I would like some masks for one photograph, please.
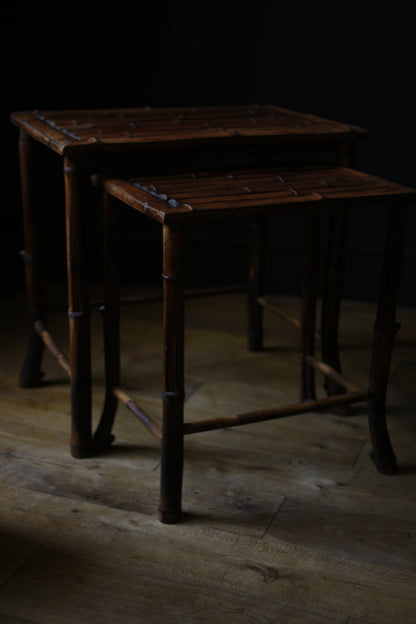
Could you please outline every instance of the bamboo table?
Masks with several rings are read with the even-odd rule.
[[[110,435],[118,400],[126,405],[162,444],[159,516],[162,522],[171,523],[180,520],[184,443],[184,435],[258,422],[360,402],[369,402],[369,424],[373,448],[372,456],[377,469],[385,474],[395,474],[396,460],[387,429],[385,401],[393,341],[398,328],[395,318],[405,237],[408,204],[416,198],[416,191],[345,167],[293,167],[242,170],[191,172],[187,174],[139,176],[132,179],[106,179],[101,182],[104,190],[105,274],[104,328],[106,369],[106,400],[101,425],[101,434],[105,438]],[[187,225],[216,221],[219,227],[227,219],[233,223],[261,215],[281,215],[283,211],[290,211],[305,217],[304,252],[300,330],[300,403],[191,422],[184,422],[184,263],[182,250]],[[378,218],[376,206],[387,205],[389,210],[383,266],[374,333],[372,358],[368,387],[362,387],[344,376],[327,362],[324,350],[320,360],[315,354],[315,316],[319,259],[319,217],[323,210],[336,213],[346,205],[373,206],[373,217]],[[151,219],[159,223],[163,230],[164,335],[163,340],[163,420],[161,428],[121,387],[120,360],[118,268],[116,246],[117,218],[123,203],[137,211],[138,217]],[[315,369],[333,380],[344,390],[325,398],[317,398],[315,387]],[[322,324],[322,343],[326,340],[326,326]],[[255,302],[260,306],[266,303],[262,297]]]
[[[365,136],[365,131],[356,127],[271,106],[255,105],[189,108],[135,108],[129,109],[14,112],[10,119],[20,130],[19,147],[24,236],[24,252],[26,283],[31,323],[28,348],[20,377],[21,387],[33,387],[41,384],[41,362],[45,344],[71,378],[71,412],[72,418],[71,451],[74,458],[92,455],[103,442],[93,438],[91,416],[91,369],[89,307],[89,291],[85,268],[86,256],[85,223],[89,208],[85,205],[86,189],[92,174],[125,175],[132,166],[137,171],[176,165],[198,160],[212,161],[227,154],[231,158],[266,159],[276,152],[324,150],[334,154],[338,164],[351,164],[354,143]],[[57,347],[46,327],[47,308],[42,286],[38,229],[45,225],[40,207],[41,191],[38,187],[34,166],[36,143],[43,144],[62,159],[65,189],[66,233],[70,348],[69,359]],[[339,284],[328,285],[324,314],[327,318],[328,334],[328,361],[338,367],[337,324],[339,305]],[[339,212],[332,225],[329,267],[340,262],[345,225],[345,213]],[[328,270],[328,284],[334,271]]]

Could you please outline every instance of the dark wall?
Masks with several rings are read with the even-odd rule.
[[[41,10],[38,3],[19,3],[0,8],[3,76],[1,128],[3,140],[4,171],[1,240],[2,294],[24,286],[18,251],[22,245],[17,168],[16,131],[8,121],[11,110],[124,106],[235,103],[270,103],[366,127],[370,138],[358,147],[356,168],[416,187],[416,166],[412,151],[416,138],[416,77],[412,17],[389,3],[367,2],[283,3],[267,0],[252,3],[230,2],[186,3],[145,3],[113,2],[110,7],[97,2],[78,2]],[[360,212],[351,214],[348,259],[354,276],[346,282],[346,296],[373,300],[375,277],[381,252],[383,229],[379,221]],[[271,226],[268,252],[275,268],[267,273],[267,287],[280,292],[294,292],[298,269],[299,235],[297,225],[289,220]],[[412,207],[400,303],[415,306],[415,215]],[[52,169],[54,190],[44,203],[50,204],[53,251],[59,252],[63,225],[56,216],[56,204],[60,201],[59,172]],[[241,254],[243,241],[237,234],[232,240],[233,254]],[[59,277],[65,279],[64,261],[55,267]]]

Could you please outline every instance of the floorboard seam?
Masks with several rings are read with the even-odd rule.
[[[281,510],[287,499],[287,497],[284,497],[281,503],[275,513],[272,517],[266,528],[260,538],[261,539],[263,539],[266,535],[274,522],[277,516]]]
[[[19,574],[22,569],[29,563],[42,548],[42,546],[40,545],[36,547],[33,551],[21,565],[4,581],[0,584],[0,592],[15,576]]]

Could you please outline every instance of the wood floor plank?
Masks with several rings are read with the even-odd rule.
[[[37,621],[33,619],[29,619],[17,617],[16,616],[4,613],[1,613],[1,618],[2,624],[37,624]]]
[[[259,620],[259,612],[263,624],[281,623],[286,624],[343,624],[345,617],[327,617],[325,613],[300,608],[278,601],[265,601],[217,587],[210,591],[196,582],[188,582],[186,586],[177,586],[173,596],[170,580],[148,577],[142,570],[132,567],[127,574],[121,574],[111,566],[99,565],[68,555],[62,556],[41,551],[38,557],[7,590],[0,607],[0,613],[8,610],[8,604],[16,602],[21,590],[25,588],[24,598],[16,609],[19,614],[31,616],[34,622],[45,624],[68,624],[75,619],[86,624],[95,624],[98,620],[104,624],[111,624],[115,621],[125,624],[140,621],[157,624],[172,623],[180,621],[190,624],[217,622],[221,624],[236,621],[246,624]]]
[[[138,449],[134,454],[138,464],[132,464],[132,449],[128,448],[125,453],[120,449],[112,458],[111,462],[103,460],[88,460],[81,463],[73,460],[66,462],[47,455],[29,460],[30,450],[25,457],[10,457],[0,472],[0,483],[6,484],[12,482],[21,489],[48,493],[84,501],[89,501],[129,511],[134,511],[154,516],[157,511],[159,484],[159,457],[154,449]],[[185,509],[189,509],[194,517],[205,518],[210,525],[223,530],[235,530],[236,524],[241,532],[261,537],[266,531],[284,498],[272,490],[257,483],[251,474],[244,478],[239,475],[229,475],[225,486],[224,478],[206,477],[201,484],[197,475],[192,479],[187,479],[184,487],[187,491]]]
[[[336,556],[343,557],[347,555],[357,560],[416,573],[416,536],[415,531],[416,505],[411,502],[392,501],[382,496],[371,495],[347,486],[342,488],[323,487],[313,496],[306,496],[304,491],[301,496],[287,496],[267,534],[288,542],[322,550]]]

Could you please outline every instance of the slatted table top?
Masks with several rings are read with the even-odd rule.
[[[271,105],[178,107],[170,108],[139,108],[99,110],[37,111],[14,112],[11,116],[12,122],[25,130],[28,134],[62,155],[83,152],[105,152],[132,148],[143,145],[202,140],[211,141],[222,139],[246,141],[272,139],[283,142],[334,141],[341,139],[354,140],[367,136],[365,130],[358,127],[280,108]]]
[[[107,192],[137,210],[163,224],[194,220],[258,214],[293,208],[303,208],[311,204],[330,205],[335,202],[365,203],[380,199],[397,199],[413,201],[416,197],[416,190],[343,167],[298,167],[294,166],[255,170],[251,169],[225,172],[193,172],[184,174],[153,176],[128,179],[105,179],[102,183]]]

